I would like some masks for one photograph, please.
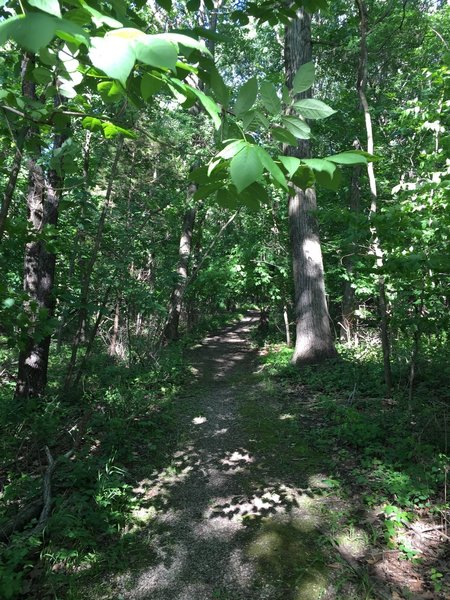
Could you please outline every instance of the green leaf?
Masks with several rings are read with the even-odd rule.
[[[302,163],[306,164],[308,166],[315,171],[320,172],[327,172],[331,177],[336,169],[336,165],[326,159],[319,159],[315,158],[313,159],[302,159]]]
[[[106,25],[111,28],[122,28],[122,23],[113,18],[98,11],[87,4],[84,0],[80,0],[80,3],[84,10],[88,12],[92,16],[92,20],[96,27],[100,28],[102,25]]]
[[[238,207],[238,203],[236,194],[231,191],[230,189],[226,188],[222,188],[217,191],[216,196],[216,201],[218,205],[222,207],[227,209],[234,210]]]
[[[34,69],[33,68],[32,74],[34,81],[35,81],[39,84],[41,84],[45,85],[49,83],[53,80],[53,73],[47,69],[43,67],[38,67]]]
[[[145,73],[142,78],[140,88],[141,93],[144,100],[148,100],[152,96],[160,90],[164,83],[161,79],[149,73]]]
[[[294,135],[287,130],[281,127],[275,126],[277,127],[272,127],[271,132],[273,137],[277,140],[283,143],[293,146],[297,146],[297,140]]]
[[[280,168],[275,162],[266,150],[260,147],[257,147],[258,155],[261,162],[264,168],[270,174],[274,181],[287,191],[288,187],[286,179],[284,174]]]
[[[233,184],[235,185],[239,194],[247,187],[260,178],[263,172],[263,166],[260,159],[257,147],[253,145],[248,144],[232,158],[230,165],[230,173]]]
[[[296,117],[287,116],[281,119],[284,125],[290,132],[294,136],[299,139],[309,139],[311,131],[307,123]]]
[[[61,12],[58,0],[28,0],[28,3],[32,6],[37,8],[45,12],[58,17],[61,17]]]
[[[170,0],[157,0],[157,4],[169,13],[172,8],[172,1]]]
[[[296,158],[297,157],[283,156],[278,156],[279,159],[286,169],[288,173],[289,177],[292,177],[299,167],[301,163],[300,159]]]
[[[258,91],[258,87],[256,78],[250,78],[240,89],[236,101],[234,108],[235,114],[239,116],[251,109],[254,104],[255,103]]]
[[[315,176],[311,168],[305,165],[301,165],[292,178],[293,183],[298,187],[303,190],[305,190],[313,186],[315,182]]]
[[[214,66],[210,71],[210,85],[213,92],[218,101],[225,107],[227,107],[229,102],[230,94],[229,90],[218,71]]]
[[[223,181],[218,181],[213,183],[200,186],[198,190],[194,193],[193,198],[195,200],[201,200],[207,197],[219,189],[223,187]]]
[[[89,51],[89,56],[93,66],[105,72],[108,76],[118,80],[126,87],[126,81],[134,65],[135,59],[135,55],[131,42],[126,39],[106,36],[103,38],[95,37],[91,39],[91,47]]]
[[[0,23],[0,46],[4,45],[8,39],[12,39],[20,46],[33,53],[37,53],[42,48],[48,45],[55,35],[57,19],[46,14],[40,13],[31,13],[10,18]]]
[[[213,57],[207,48],[204,42],[196,39],[189,36],[177,33],[164,33],[155,35],[154,37],[160,39],[170,42],[174,44],[180,44],[188,48],[196,49],[203,54]]]
[[[303,100],[296,101],[293,106],[298,110],[303,117],[311,119],[322,119],[330,116],[336,112],[336,111],[324,103],[319,100],[311,99],[301,99]]]
[[[222,122],[220,117],[221,111],[220,107],[214,102],[214,100],[199,90],[189,86],[185,86],[190,90],[196,95],[205,109],[211,117],[213,121],[215,128],[218,129],[220,128]]]
[[[178,58],[178,48],[172,43],[160,38],[155,35],[147,35],[136,38],[134,45],[135,53],[137,59],[145,64],[165,70],[170,70],[175,71]]]
[[[248,208],[253,211],[258,211],[260,208],[260,204],[265,204],[266,206],[269,202],[269,197],[267,191],[264,186],[256,182],[249,186],[238,196],[238,200],[239,200]]]
[[[316,183],[320,186],[333,191],[338,191],[342,183],[343,178],[341,173],[339,169],[336,169],[332,175],[325,171],[315,171]]]
[[[111,139],[120,135],[121,135],[127,138],[133,139],[137,138],[135,133],[129,130],[116,125],[110,122],[106,121],[102,122],[102,126],[104,137],[108,139]]]
[[[368,161],[365,155],[357,152],[353,152],[349,151],[326,157],[326,160],[334,163],[346,165],[367,164]]]
[[[244,131],[247,131],[251,124],[255,119],[256,114],[254,110],[249,111],[243,115],[242,119],[243,127]]]
[[[267,82],[265,81],[261,83],[260,92],[261,100],[268,112],[274,115],[279,114],[281,110],[281,102],[277,95],[276,89],[273,83]]]
[[[224,147],[217,155],[217,156],[222,158],[226,160],[231,158],[237,154],[241,150],[245,147],[246,143],[243,139],[233,141],[229,144]]]
[[[294,78],[293,83],[293,92],[296,94],[303,92],[311,88],[314,82],[315,78],[315,68],[313,62],[309,62],[302,65],[297,72]]]
[[[86,116],[82,121],[82,125],[84,129],[87,129],[91,131],[102,131],[102,121],[99,119],[94,117]]]
[[[108,103],[112,103],[117,101],[123,96],[124,92],[122,86],[115,81],[103,81],[98,84],[97,88],[104,102]]]

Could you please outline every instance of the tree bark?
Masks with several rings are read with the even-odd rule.
[[[5,229],[9,210],[15,190],[18,176],[21,168],[24,144],[27,132],[24,127],[19,133],[17,140],[15,140],[16,145],[16,149],[11,167],[7,185],[3,197],[2,204],[0,210],[0,242],[1,242]]]
[[[380,319],[381,338],[384,368],[384,375],[387,395],[390,396],[392,391],[392,378],[390,356],[389,325],[388,320],[385,280],[381,271],[383,267],[383,254],[376,228],[373,224],[373,217],[377,211],[377,188],[373,162],[369,162],[367,166],[371,199],[370,214],[372,221],[371,231],[372,235],[372,247],[376,260],[376,267],[379,272],[378,277],[378,300]],[[360,52],[358,73],[357,88],[365,120],[367,140],[367,152],[374,154],[374,142],[371,116],[366,94],[368,70],[368,59],[367,40],[368,18],[367,7],[364,0],[355,0],[359,15],[360,37]]]
[[[180,316],[182,307],[182,300],[187,283],[188,275],[188,265],[191,252],[193,230],[196,214],[196,208],[189,208],[184,215],[182,231],[179,246],[179,257],[177,269],[177,280],[172,293],[168,318],[164,331],[164,340],[171,341],[178,339],[179,333],[178,329]],[[195,190],[195,184],[190,186],[189,194],[191,197]]]
[[[28,298],[24,308],[31,322],[19,358],[17,385],[15,394],[17,398],[27,398],[40,397],[44,393],[47,381],[49,351],[51,336],[48,330],[48,321],[52,317],[55,305],[54,290],[56,255],[47,249],[46,242],[42,239],[34,239],[26,244],[24,264],[24,289]],[[28,162],[29,174],[29,181],[27,199],[27,208],[29,225],[35,237],[39,237],[48,225],[56,227],[63,180],[61,175],[54,170],[50,170],[47,177],[39,163],[40,145]],[[35,84],[24,80],[23,95],[33,100],[36,99]],[[53,149],[56,150],[62,146],[66,135],[56,134],[53,140]],[[34,63],[34,58],[26,56],[26,69]],[[57,97],[56,102],[61,101]]]
[[[317,221],[315,215],[317,208],[315,189],[309,188],[305,191],[294,186],[294,193],[289,199],[289,221],[292,252],[295,297],[296,341],[292,360],[293,364],[316,363],[336,356],[331,329],[326,299],[322,256]],[[294,21],[286,27],[285,38],[285,69],[288,88],[292,88],[293,79],[300,66],[312,60],[311,29],[310,15],[301,8]],[[288,148],[288,154],[300,158],[307,158],[310,154],[309,140],[301,140],[296,148]],[[301,97],[311,97],[310,90]]]
[[[80,345],[84,342],[88,315],[88,305],[89,293],[93,271],[99,252],[102,239],[108,211],[111,205],[113,186],[117,173],[118,162],[122,152],[124,140],[121,137],[117,145],[115,155],[111,169],[107,190],[105,196],[105,201],[99,219],[93,247],[90,257],[86,264],[82,279],[79,304],[78,321],[77,330],[73,340],[71,356],[69,362],[65,378],[64,389],[68,389],[71,385],[73,373],[76,365],[78,352]]]
[[[341,319],[339,324],[340,330],[340,341],[350,344],[354,339],[357,344],[357,338],[355,314],[355,295],[352,281],[354,278],[354,257],[357,251],[357,245],[353,239],[357,229],[352,225],[350,231],[352,238],[350,245],[350,254],[344,257],[343,264],[346,270],[346,279],[344,283],[343,297],[341,311]],[[358,165],[353,168],[351,179],[350,194],[350,211],[353,218],[360,212],[361,185],[361,169]]]

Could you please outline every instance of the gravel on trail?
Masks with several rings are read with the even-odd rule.
[[[141,561],[137,572],[122,575],[119,580],[120,598],[126,600],[283,600],[288,597],[275,581],[259,576],[258,559],[265,555],[264,538],[255,542],[255,531],[246,524],[246,520],[267,515],[280,521],[295,518],[296,509],[300,519],[305,517],[304,510],[282,502],[278,488],[259,471],[258,458],[250,453],[239,411],[239,401],[254,384],[251,379],[257,367],[256,353],[248,343],[250,329],[257,321],[253,313],[217,335],[206,338],[191,356],[192,369],[197,381],[187,396],[180,398],[180,446],[174,449],[171,466],[141,482],[141,491],[152,496],[159,505],[157,515],[148,526],[149,564],[143,567]]]

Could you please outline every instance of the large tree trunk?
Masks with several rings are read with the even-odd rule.
[[[305,191],[295,187],[295,194],[289,198],[289,221],[293,260],[293,268],[295,299],[296,337],[294,353],[292,360],[293,364],[314,363],[336,356],[330,324],[325,291],[322,256],[317,221],[315,215],[317,207],[315,189],[309,188]],[[298,17],[285,30],[285,63],[287,86],[292,89],[292,80],[300,66],[311,61],[312,57],[311,34],[311,22],[309,14],[302,9],[298,13]],[[302,140],[296,148],[289,148],[288,153],[299,158],[307,158],[310,153],[309,140]],[[301,97],[310,97],[309,91]]]
[[[371,228],[372,238],[372,249],[376,259],[376,266],[379,273],[377,281],[378,287],[378,299],[380,319],[381,339],[383,355],[385,384],[387,395],[391,396],[392,386],[392,378],[390,356],[389,328],[388,319],[385,280],[381,271],[383,267],[383,253],[375,226],[373,224]],[[371,116],[366,94],[367,85],[368,63],[367,36],[368,20],[367,7],[364,0],[355,0],[359,14],[360,26],[360,53],[357,84],[357,88],[365,120],[367,140],[367,152],[374,154],[374,142]],[[372,219],[377,210],[377,188],[373,162],[369,162],[367,168],[371,198],[370,216]]]
[[[24,265],[24,290],[28,297],[25,308],[30,320],[30,324],[19,359],[16,397],[21,398],[39,397],[44,393],[47,381],[49,351],[51,336],[48,330],[48,323],[53,314],[55,305],[54,290],[56,255],[48,250],[46,243],[42,238],[26,243]],[[39,145],[28,162],[29,180],[27,199],[27,208],[29,225],[34,235],[41,234],[47,225],[57,227],[58,209],[62,188],[62,176],[54,170],[49,171],[47,177],[39,164],[40,150]],[[25,79],[23,85],[23,96],[36,100],[35,84]],[[54,136],[53,145],[54,150],[62,146],[65,136],[59,134]],[[25,70],[33,66],[34,59],[27,56]],[[39,134],[34,130],[33,135]]]

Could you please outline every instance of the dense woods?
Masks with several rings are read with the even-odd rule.
[[[290,557],[285,571],[267,575],[281,584],[266,597],[256,583],[246,598],[343,598],[448,598],[450,593],[448,472],[449,372],[450,6],[442,0],[315,0],[232,2],[226,0],[150,1],[18,0],[0,4],[0,598],[204,598],[200,595],[137,596],[106,585],[106,580],[132,570],[146,552],[143,535],[166,504],[144,500],[137,491],[150,472],[171,469],[171,454],[182,441],[180,421],[191,389],[199,380],[191,354],[204,335],[250,315],[254,324],[248,340],[260,365],[256,375],[249,371],[240,414],[256,454],[278,456],[280,479],[300,469],[326,483],[306,488],[330,502],[317,531],[321,572],[307,590],[302,578],[317,568],[317,561]],[[355,545],[357,526],[366,541],[366,553],[354,555],[336,534],[345,528]],[[379,552],[392,553],[381,575],[372,573]],[[242,597],[218,588],[209,597],[235,600]],[[333,524],[327,516],[342,507]]]

